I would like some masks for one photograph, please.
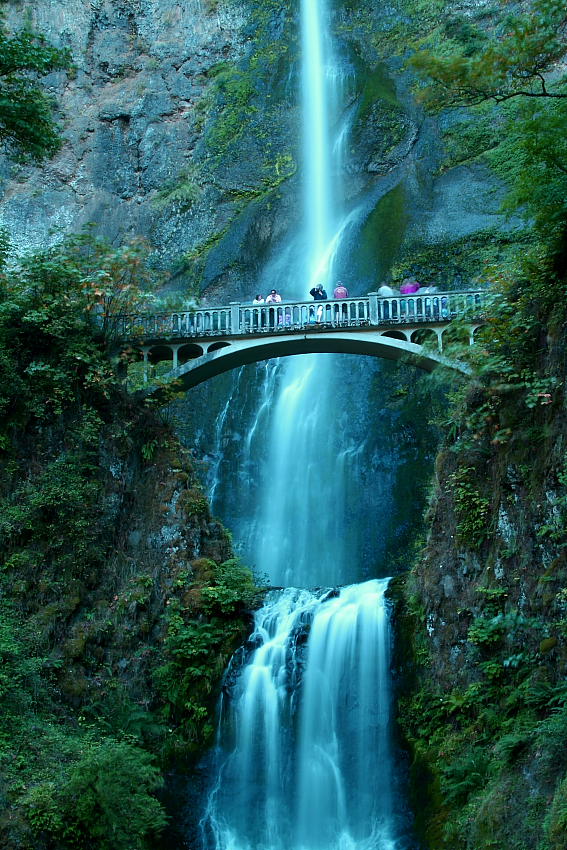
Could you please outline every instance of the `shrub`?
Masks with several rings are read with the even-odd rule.
[[[36,832],[47,832],[63,846],[91,850],[95,841],[97,850],[145,850],[151,846],[147,841],[166,826],[166,818],[161,805],[151,794],[163,784],[159,771],[152,763],[152,757],[142,750],[127,743],[108,740],[100,744],[91,744],[82,758],[74,766],[67,781],[59,789],[54,783],[46,782],[33,787],[24,799],[29,819]]]

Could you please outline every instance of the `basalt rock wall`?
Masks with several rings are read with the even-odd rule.
[[[300,195],[298,9],[295,3],[249,0],[245,3],[99,0],[40,0],[29,9],[14,0],[6,4],[8,25],[17,26],[24,18],[57,45],[71,47],[76,74],[53,73],[44,82],[59,104],[66,140],[60,153],[42,169],[4,162],[0,224],[7,228],[18,251],[41,247],[92,222],[95,232],[116,244],[135,236],[144,236],[152,246],[154,261],[170,274],[169,289],[188,297],[205,290],[210,300],[249,299],[258,286],[289,288],[290,259],[286,251],[301,222]],[[410,268],[442,285],[466,283],[476,273],[474,243],[509,231],[498,210],[502,192],[497,181],[478,157],[444,161],[446,141],[463,116],[425,117],[413,100],[410,77],[403,66],[403,25],[416,12],[407,0],[387,9],[376,1],[333,5],[333,24],[340,61],[347,72],[348,89],[342,121],[350,128],[342,183],[349,210],[357,212],[337,262],[355,290],[367,291],[397,263],[400,276]]]

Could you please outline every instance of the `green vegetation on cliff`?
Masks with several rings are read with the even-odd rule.
[[[447,416],[445,445],[436,462],[436,487],[429,514],[431,531],[425,548],[406,582],[399,627],[412,646],[400,659],[408,680],[400,705],[402,727],[413,754],[414,797],[419,826],[432,848],[556,850],[564,847],[567,728],[567,470],[564,381],[567,309],[564,297],[567,274],[563,245],[519,262],[512,276],[496,284],[500,300],[491,309],[491,316],[472,355],[476,376],[456,394]]]
[[[122,384],[122,356],[111,362],[112,327],[91,308],[100,304],[110,313],[147,295],[152,284],[138,246],[112,250],[80,240],[33,257],[0,276],[0,702],[0,842],[4,848],[76,848],[110,850],[155,847],[167,816],[158,794],[163,784],[162,770],[194,758],[210,740],[221,674],[233,650],[244,639],[256,591],[250,573],[233,559],[228,533],[212,517],[188,457],[162,419],[126,393]]]
[[[448,4],[445,12],[420,40],[413,42],[416,48],[408,63],[422,77],[417,96],[433,112],[448,107],[476,107],[454,126],[447,133],[448,159],[456,157],[456,147],[469,146],[469,155],[478,156],[509,186],[506,208],[522,213],[528,221],[533,218],[547,232],[558,226],[561,231],[567,212],[567,144],[565,134],[567,115],[567,78],[563,65],[567,21],[562,0],[534,0],[526,8],[492,9],[474,18],[454,12]]]
[[[15,33],[7,33],[0,10],[0,80],[2,88],[0,99],[0,139],[9,152],[40,161],[51,155],[60,148],[62,141],[53,116],[55,105],[38,83],[41,78],[54,71],[70,69],[71,59],[68,51],[52,48],[42,36],[25,29]]]
[[[512,235],[506,253],[487,253],[483,273],[496,295],[476,345],[469,353],[474,377],[455,393],[444,420],[445,441],[437,460],[427,542],[408,577],[400,583],[400,662],[406,681],[400,696],[400,723],[412,754],[412,786],[418,829],[430,848],[478,850],[563,850],[567,845],[567,684],[567,483],[565,365],[567,309],[564,295],[567,284],[567,149],[565,145],[565,77],[558,59],[564,54],[565,6],[548,0],[503,12],[495,8],[472,21],[453,13],[430,30],[412,63],[426,79],[423,97],[432,106],[479,104],[446,136],[454,160],[478,156],[507,184],[506,208],[523,216],[526,226],[520,243]]]

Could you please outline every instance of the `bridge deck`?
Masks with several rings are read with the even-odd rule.
[[[374,293],[356,298],[312,302],[283,302],[274,304],[246,305],[235,303],[221,307],[205,307],[194,310],[151,315],[121,316],[116,318],[115,333],[120,340],[142,340],[146,345],[187,340],[195,341],[212,336],[228,338],[301,333],[315,333],[331,329],[354,330],[365,328],[385,331],[401,326],[407,328],[413,326],[443,327],[456,318],[481,319],[486,294],[478,290],[462,291],[387,297],[383,298]]]

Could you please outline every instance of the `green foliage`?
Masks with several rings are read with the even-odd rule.
[[[89,743],[83,756],[70,770],[67,780],[59,788],[49,781],[33,786],[24,797],[30,823],[38,834],[46,832],[62,846],[87,850],[95,845],[103,850],[147,850],[152,846],[149,842],[167,824],[162,806],[152,794],[163,784],[160,773],[152,763],[152,757],[146,752],[128,743],[109,739],[101,743]]]
[[[68,243],[71,260],[80,276],[78,297],[83,300],[95,324],[109,343],[115,341],[120,331],[117,319],[123,315],[130,315],[146,311],[155,301],[156,290],[163,281],[163,277],[148,265],[149,246],[141,239],[135,239],[116,248],[101,240],[92,239],[87,233],[72,240]]]
[[[109,389],[117,380],[100,341],[109,344],[116,335],[116,316],[121,313],[138,311],[151,297],[158,280],[145,263],[145,247],[137,242],[115,249],[87,237],[80,237],[22,260],[20,265],[5,272],[0,281],[0,436],[3,413],[13,422],[17,417],[24,421],[31,416],[39,420],[60,415],[67,406],[88,396],[90,405],[108,399]],[[7,436],[5,432],[0,443],[6,445]]]
[[[490,503],[488,499],[480,494],[477,486],[473,483],[477,472],[471,467],[461,467],[449,477],[449,480],[453,496],[455,513],[457,522],[457,530],[459,541],[470,546],[478,546],[485,540],[490,530],[488,521],[490,510]]]
[[[46,542],[42,555],[46,563],[59,571],[74,567],[77,561],[84,570],[101,561],[103,553],[97,542],[98,522],[100,518],[100,483],[96,480],[88,480],[93,469],[76,458],[62,456],[47,465],[36,478],[25,481],[4,501],[0,530],[0,543],[9,550],[16,546],[33,546],[41,533]],[[65,525],[68,537],[62,537],[60,531]],[[72,551],[68,546],[69,536],[73,541]]]
[[[198,168],[194,164],[181,172],[177,178],[167,183],[158,193],[155,199],[155,204],[158,209],[162,209],[170,205],[175,205],[179,211],[185,211],[191,208],[193,204],[199,200],[203,192],[202,181],[202,177]]]
[[[421,91],[422,99],[435,106],[477,104],[489,99],[500,102],[516,97],[537,98],[567,98],[566,77],[546,74],[563,55],[566,19],[564,3],[560,0],[534,0],[529,9],[518,13],[504,14],[490,33],[473,26],[464,18],[449,18],[445,24],[446,37],[442,50],[431,51],[425,47],[410,58],[410,65],[434,82]]]
[[[54,106],[51,100],[37,83],[40,78],[53,71],[71,68],[70,52],[51,47],[41,35],[25,30],[13,34],[8,33],[4,24],[0,20],[0,78],[2,89],[0,100],[0,139],[10,153],[40,161],[54,154],[61,146],[62,141],[53,118]]]
[[[567,850],[567,775],[559,785],[554,795],[549,811],[546,816],[544,824],[549,844],[550,850]]]
[[[256,599],[251,575],[237,562],[186,562],[187,553],[171,553],[171,578],[161,575],[141,545],[139,559],[125,553],[123,512],[152,510],[152,484],[158,490],[173,467],[181,494],[175,505],[192,529],[208,531],[209,509],[171,432],[143,406],[127,395],[107,353],[112,330],[92,321],[92,305],[102,304],[107,315],[145,303],[155,279],[144,263],[144,250],[138,245],[115,250],[82,237],[8,267],[0,277],[0,715],[0,773],[2,777],[0,831],[4,840],[6,822],[11,821],[6,846],[90,850],[151,850],[166,819],[154,795],[162,780],[149,752],[161,758],[161,767],[174,753],[195,754],[211,734],[214,705],[225,663],[247,631],[248,606]],[[172,489],[152,518],[160,529],[160,514],[170,512]],[[149,505],[133,488],[137,475],[143,475]],[[162,645],[156,636],[161,625],[169,631]],[[170,613],[162,624],[163,609]]]
[[[214,585],[203,588],[201,592],[201,598],[204,611],[209,614],[227,615],[240,614],[254,606],[258,596],[258,589],[255,584],[252,574],[238,559],[230,559],[214,568]]]
[[[166,702],[166,716],[179,724],[180,736],[177,746],[188,747],[191,752],[210,741],[213,733],[213,715],[219,687],[220,678],[230,656],[244,637],[247,613],[257,601],[259,592],[248,569],[242,566],[238,560],[230,559],[219,566],[210,561],[199,561],[199,570],[203,584],[197,586],[187,594],[185,609],[171,605],[164,650],[167,661],[155,670],[155,681]],[[191,616],[192,610],[198,606],[199,616]]]
[[[493,110],[479,107],[475,112],[475,119],[471,121],[464,118],[458,121],[451,122],[448,128],[444,130],[443,137],[445,148],[445,155],[441,168],[445,171],[459,164],[480,158],[488,151],[500,145],[502,141],[502,135],[507,132],[502,123],[495,121]],[[493,234],[492,239],[498,240],[498,234]]]
[[[462,803],[470,794],[484,785],[488,776],[489,759],[485,751],[481,748],[472,748],[466,755],[453,761],[442,770],[441,790],[448,803]]]
[[[210,126],[206,135],[207,146],[213,155],[220,156],[226,151],[227,147],[240,137],[246,124],[246,119],[256,108],[251,104],[254,92],[250,75],[242,70],[224,63],[223,67],[218,69],[214,76],[214,84],[217,97],[217,113],[214,121]]]
[[[548,237],[561,231],[567,218],[567,142],[564,130],[567,120],[567,100],[554,101],[545,99],[519,104],[516,109],[509,112],[505,123],[501,130],[503,142],[488,156],[488,162],[498,175],[506,181],[510,189],[504,208],[511,211],[520,211],[532,218],[540,231]]]
[[[484,154],[483,158],[510,189],[503,208],[524,215],[529,228],[534,221],[546,241],[561,231],[567,219],[567,145],[564,131],[567,112],[567,78],[560,63],[565,50],[564,39],[567,23],[564,4],[561,0],[535,0],[527,9],[491,11],[488,25],[473,27],[469,18],[449,16],[444,23],[444,33],[434,28],[419,44],[409,63],[424,80],[418,96],[433,110],[449,106],[476,105],[475,114],[447,131],[447,167],[466,159]],[[487,111],[488,101],[499,105],[497,110]]]

